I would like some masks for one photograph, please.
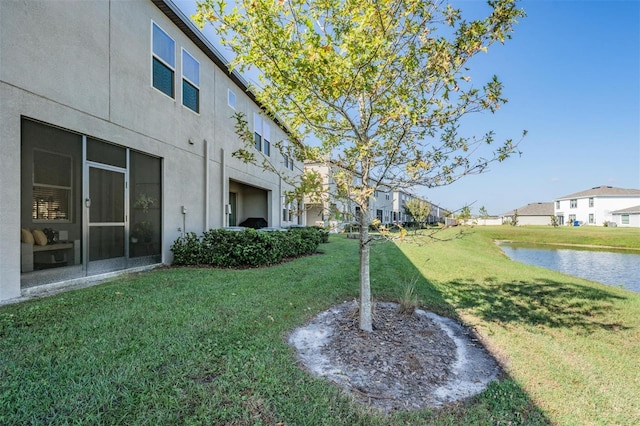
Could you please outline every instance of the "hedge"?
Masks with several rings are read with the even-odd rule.
[[[288,258],[292,258],[315,253],[321,242],[326,241],[326,231],[312,227],[291,228],[286,231],[275,231],[261,232],[250,228],[240,231],[234,231],[222,229],[213,229],[205,232],[199,237],[192,232],[178,238],[171,247],[174,256],[173,265],[207,265],[224,268],[268,266],[279,263]]]

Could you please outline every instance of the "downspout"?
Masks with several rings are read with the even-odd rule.
[[[225,203],[225,198],[228,197],[228,192],[226,168],[226,159],[225,152],[224,148],[221,148],[221,181],[220,202],[222,218],[222,227],[229,227],[229,215],[225,206],[228,204],[228,199]],[[227,187],[227,191],[225,193],[225,187]]]
[[[284,208],[284,197],[282,187],[282,178],[283,177],[279,176],[279,188],[278,201],[279,205],[277,207],[277,213],[276,217],[278,218],[278,223],[279,223],[278,227],[283,227],[283,223],[282,222],[283,218],[282,211]]]
[[[204,156],[205,165],[204,163],[205,173],[205,196],[204,202],[205,206],[204,210],[205,216],[204,230],[207,231],[210,229],[210,219],[209,221],[210,213],[210,167],[209,163],[210,149],[210,142],[205,139],[204,142],[204,147],[205,151]]]

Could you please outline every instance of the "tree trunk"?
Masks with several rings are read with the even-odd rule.
[[[370,273],[369,266],[370,255],[369,232],[366,213],[362,210],[359,218],[360,230],[359,240],[360,244],[359,250],[360,260],[360,270],[359,274],[360,288],[359,313],[359,325],[361,330],[368,332],[372,332],[372,302],[370,282]]]

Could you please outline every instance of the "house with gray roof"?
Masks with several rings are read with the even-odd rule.
[[[598,186],[583,191],[556,198],[554,202],[554,214],[558,219],[560,225],[566,224],[595,225],[602,226],[606,224],[620,222],[621,227],[623,216],[626,222],[632,212],[620,213],[627,209],[640,205],[640,189],[628,189],[609,186]],[[624,226],[634,226],[629,223],[625,223]]]
[[[639,205],[628,208],[619,210],[612,212],[613,222],[616,226],[625,227],[640,227],[640,205]]]
[[[507,212],[502,215],[502,223],[513,223],[515,217],[517,214],[517,225],[551,225],[551,218],[554,213],[553,203],[549,202],[538,202],[534,203],[530,203],[517,209]]]

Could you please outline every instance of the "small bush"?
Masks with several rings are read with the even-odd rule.
[[[318,246],[324,239],[322,230],[311,227],[305,228],[294,228],[287,231],[260,232],[253,229],[247,229],[239,232],[221,229],[214,229],[204,232],[202,237],[197,237],[195,233],[191,233],[179,238],[172,244],[171,249],[174,255],[173,265],[208,265],[224,268],[266,266],[279,263],[286,259],[312,254],[316,251]]]
[[[311,228],[318,230],[320,234],[321,238],[321,243],[328,243],[329,241],[329,230],[325,228],[318,226],[312,226]]]
[[[174,255],[173,263],[177,265],[191,265],[203,263],[202,254],[202,247],[200,239],[195,233],[192,232],[180,237],[174,242],[170,248]]]

